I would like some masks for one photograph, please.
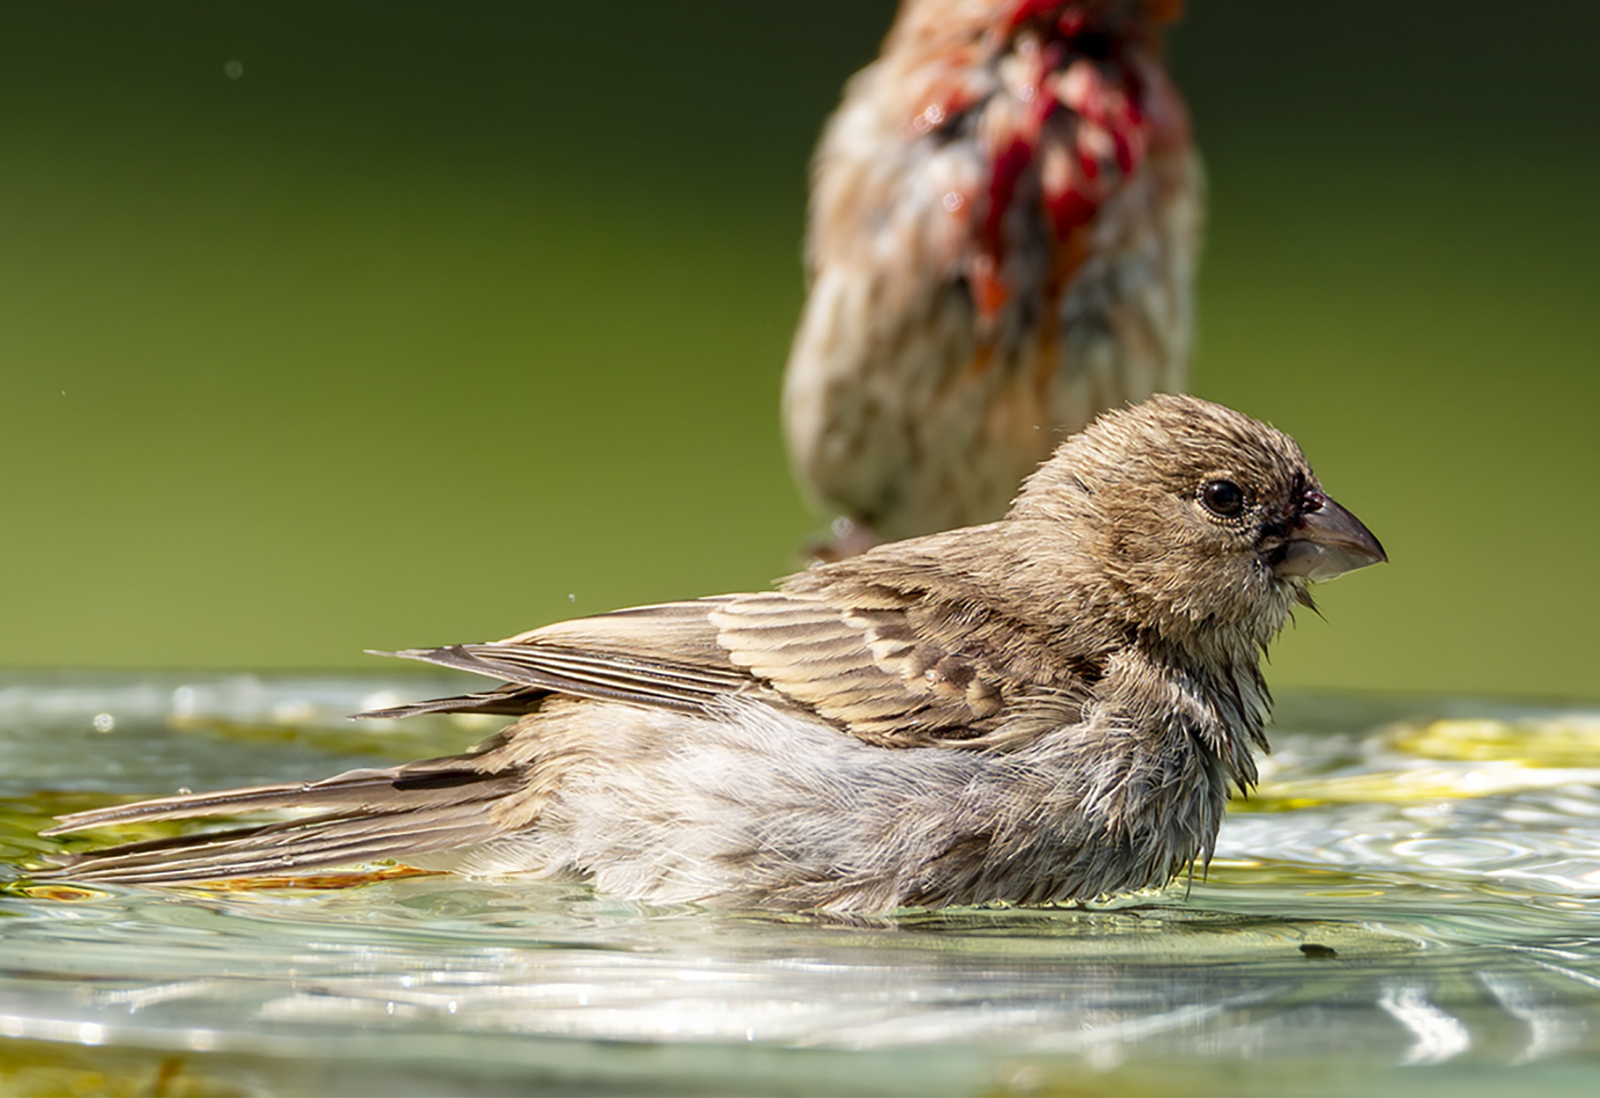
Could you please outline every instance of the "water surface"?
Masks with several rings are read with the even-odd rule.
[[[1231,811],[1208,877],[1104,909],[961,909],[855,922],[621,903],[575,883],[412,876],[352,883],[331,875],[299,888],[73,889],[31,884],[26,868],[70,841],[37,838],[49,815],[122,797],[307,776],[456,749],[484,735],[484,726],[448,719],[352,725],[345,712],[451,687],[439,678],[14,673],[0,680],[0,855],[11,883],[0,897],[0,1091],[25,1092],[472,1094],[575,1090],[638,1093],[1577,1093],[1590,1090],[1600,1046],[1600,954],[1594,929],[1600,908],[1600,713],[1460,700],[1295,695],[1284,699],[1261,789]]]

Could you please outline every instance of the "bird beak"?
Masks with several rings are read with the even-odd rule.
[[[1361,521],[1333,500],[1316,491],[1310,491],[1304,497],[1299,518],[1288,534],[1286,542],[1277,553],[1272,569],[1280,576],[1300,576],[1312,581],[1325,581],[1366,566],[1388,560],[1380,543]]]

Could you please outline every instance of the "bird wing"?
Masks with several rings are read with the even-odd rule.
[[[741,694],[764,694],[762,684],[729,660],[707,615],[724,597],[630,608],[592,617],[560,622],[498,641],[383,653],[507,680],[495,690],[367,712],[363,717],[400,717],[425,712],[473,711],[514,714],[531,712],[550,694],[626,702],[696,713],[720,699]]]
[[[437,711],[529,712],[550,694],[619,701],[697,713],[730,698],[742,697],[808,712],[857,737],[888,746],[970,741],[989,730],[1010,686],[978,655],[917,625],[917,596],[874,587],[849,594],[772,592],[639,607],[548,626],[496,642],[408,650],[393,654],[508,680],[496,690],[377,711],[364,716],[398,716]]]
[[[1006,685],[978,655],[944,642],[919,624],[909,597],[884,588],[855,593],[847,600],[784,592],[744,596],[716,607],[710,615],[729,659],[783,694],[858,737],[889,747],[965,741],[982,735],[1002,709]]]

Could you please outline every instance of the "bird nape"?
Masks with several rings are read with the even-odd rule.
[[[305,782],[177,796],[65,815],[47,835],[133,822],[294,809],[287,819],[60,856],[59,877],[76,881],[145,884],[292,873],[383,858],[470,874],[587,874],[599,890],[630,898],[764,909],[881,912],[908,906],[1082,900],[1159,887],[1211,855],[1229,791],[1251,787],[1269,704],[1259,657],[1298,603],[1309,603],[1307,585],[1386,559],[1377,539],[1326,494],[1294,440],[1269,426],[1198,397],[1162,396],[1102,417],[1066,442],[1026,482],[1009,512],[999,521],[890,544],[791,576],[772,591],[634,608],[547,626],[501,641],[398,653],[503,680],[489,691],[373,713],[490,712],[516,719],[469,753]]]

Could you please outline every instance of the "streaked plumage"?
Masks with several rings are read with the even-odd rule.
[[[1249,788],[1269,701],[1258,658],[1312,580],[1384,559],[1370,533],[1324,494],[1292,439],[1245,416],[1195,398],[1170,396],[1103,417],[1041,467],[1002,521],[888,545],[790,577],[775,591],[643,607],[548,626],[498,642],[399,653],[505,680],[487,692],[384,711],[381,716],[460,710],[519,715],[517,720],[469,754],[279,786],[175,797],[65,816],[57,833],[126,822],[289,808],[310,814],[287,822],[72,855],[63,874],[72,880],[147,883],[288,872],[382,857],[473,872],[589,873],[600,889],[642,899],[773,908],[879,911],[907,905],[1083,899],[1162,885],[1211,851],[1230,787]]]
[[[1182,4],[1166,0],[905,0],[878,60],[854,77],[816,152],[807,243],[809,294],[787,367],[783,421],[799,483],[818,504],[858,525],[854,542],[902,538],[991,520],[1002,515],[1022,478],[1100,410],[1184,386],[1201,215],[1201,174],[1182,101],[1162,67],[1162,35]]]

